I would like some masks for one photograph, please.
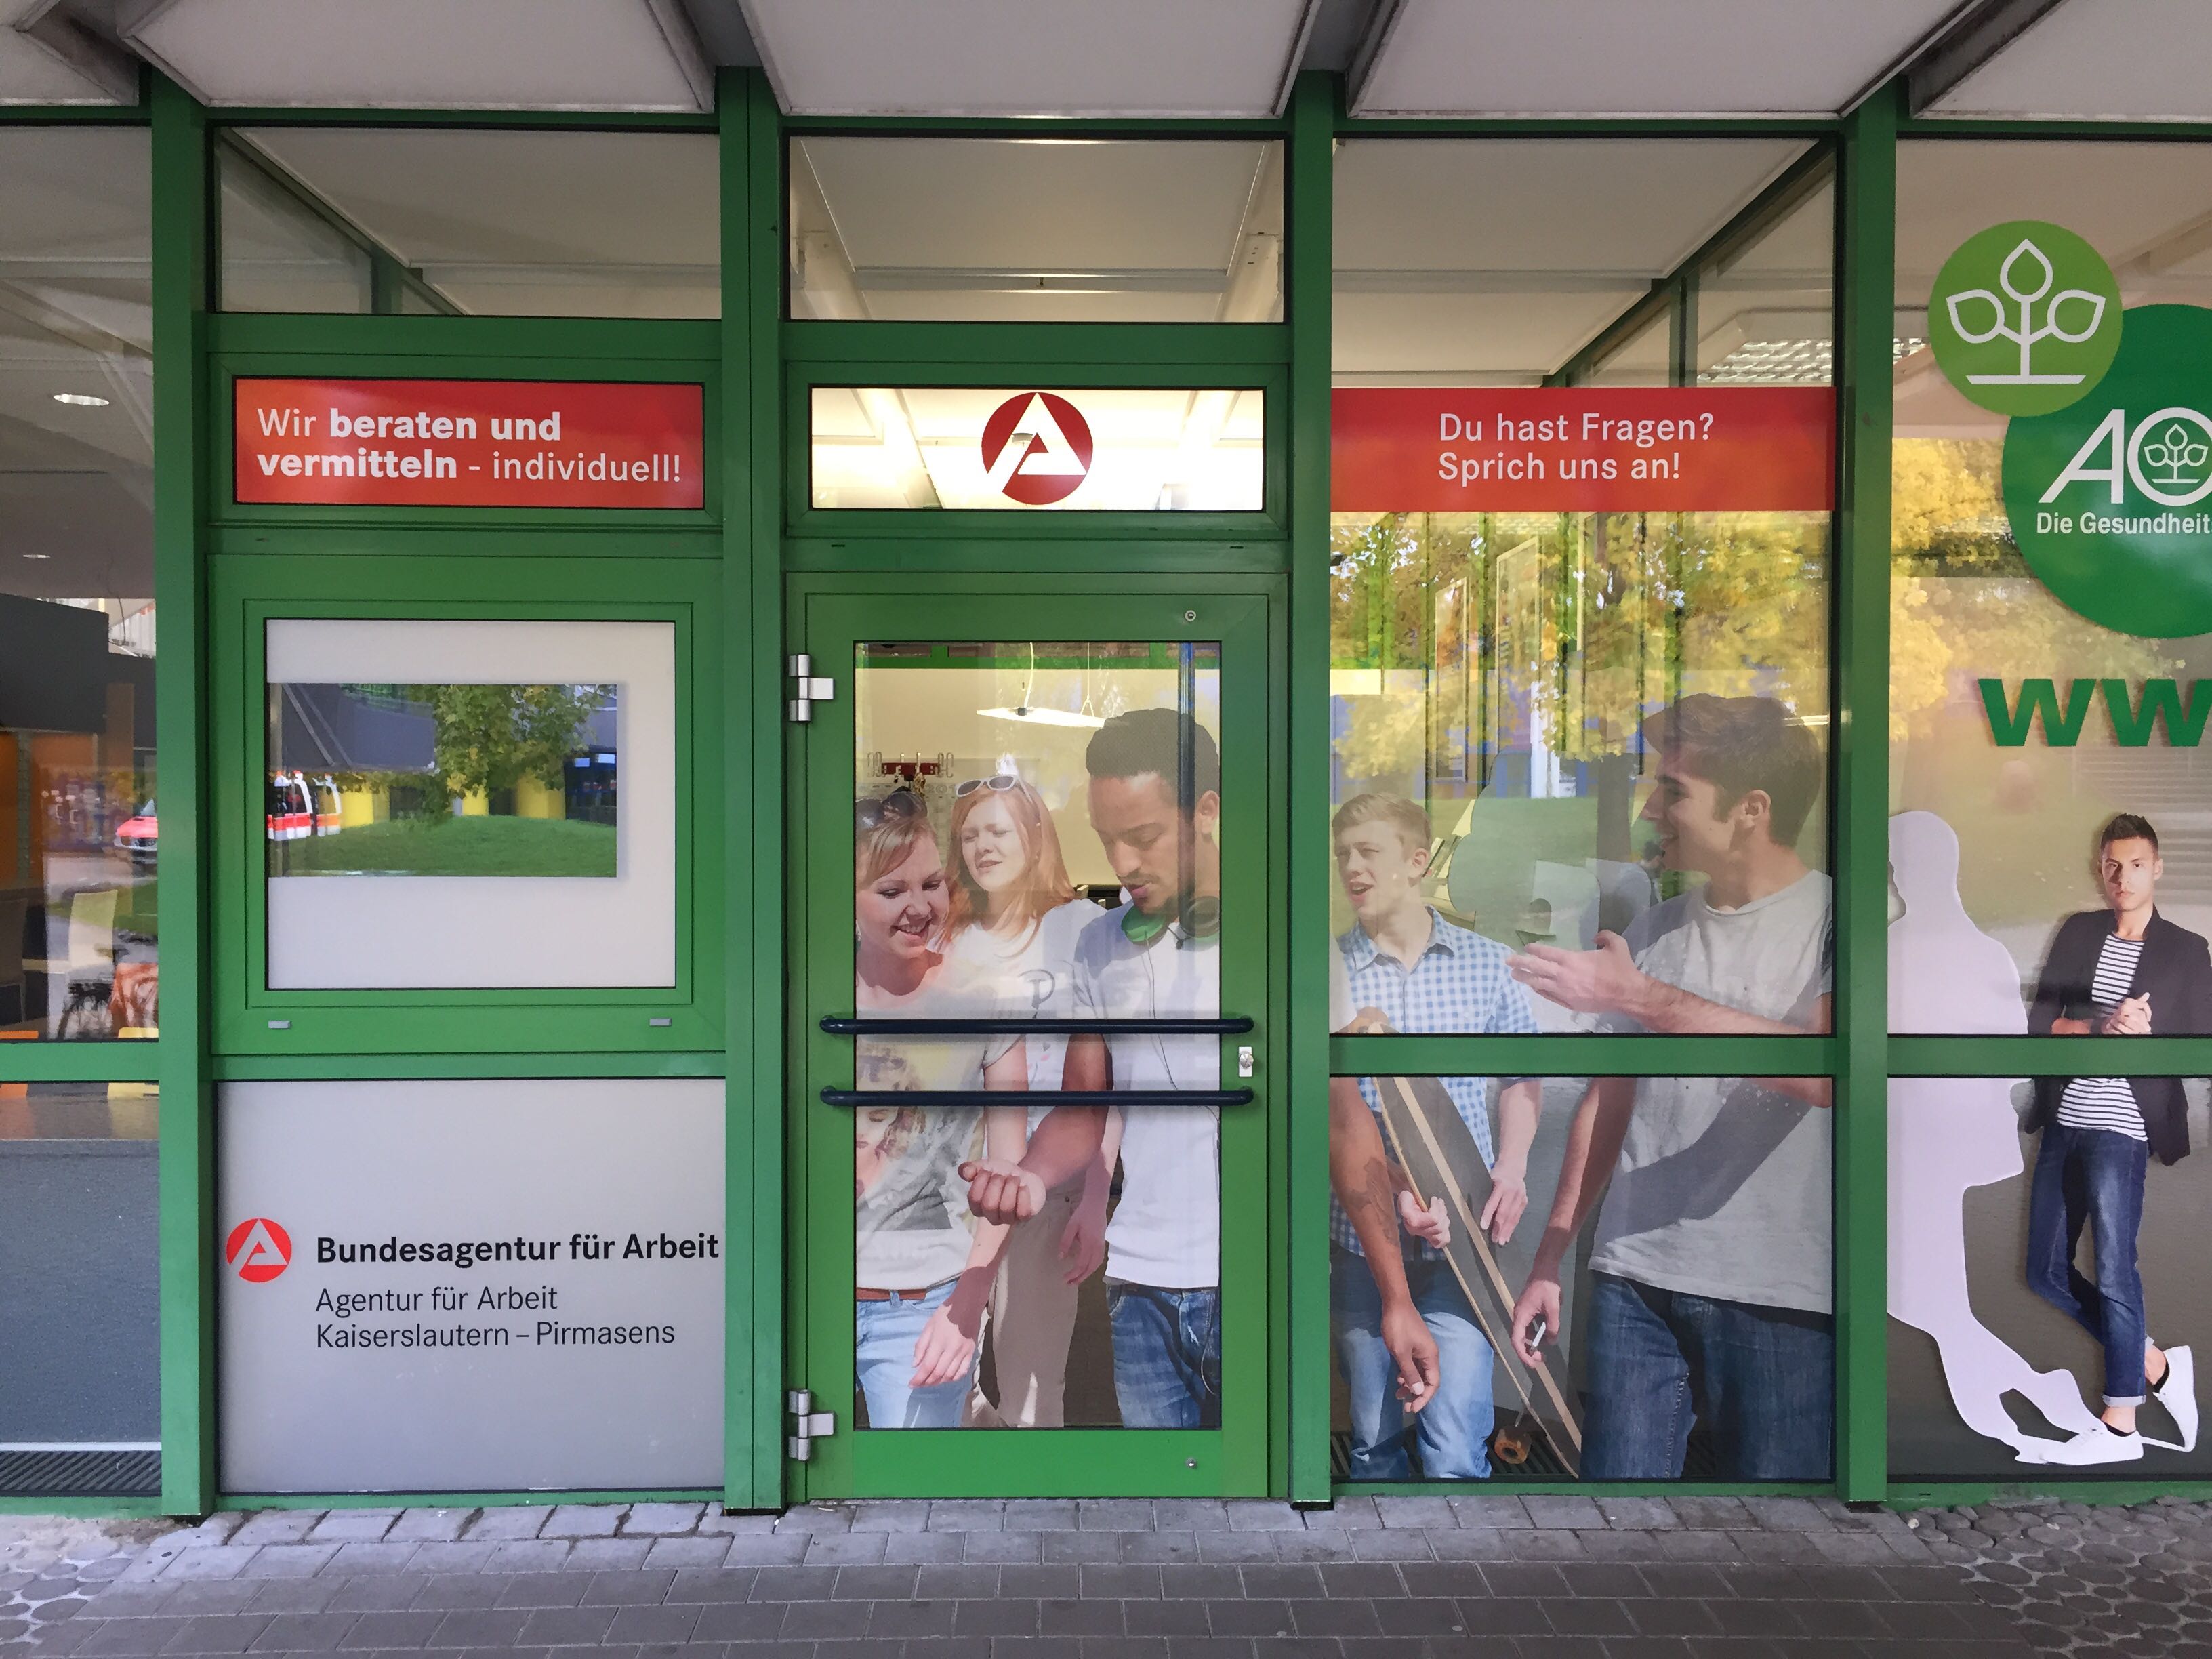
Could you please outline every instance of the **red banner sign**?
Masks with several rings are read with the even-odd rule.
[[[241,378],[234,385],[234,493],[239,503],[696,509],[703,506],[703,386],[695,384]]]
[[[1828,511],[1834,506],[1835,399],[1824,387],[1687,387],[1684,388],[1338,389],[1333,395],[1332,509],[1340,512],[1546,511],[1549,512]]]

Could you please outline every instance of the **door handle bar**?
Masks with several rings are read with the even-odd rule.
[[[839,1107],[890,1106],[925,1108],[1103,1106],[1244,1106],[1254,1101],[1254,1091],[1248,1088],[1222,1091],[1135,1090],[1085,1091],[856,1091],[823,1087],[819,1095],[825,1104]]]
[[[832,1036],[936,1036],[1016,1035],[1170,1035],[1222,1036],[1249,1033],[1255,1024],[1252,1017],[1100,1018],[1030,1018],[1013,1017],[911,1018],[830,1016],[820,1019],[820,1030]]]

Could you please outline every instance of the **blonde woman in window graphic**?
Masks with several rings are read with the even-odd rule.
[[[991,776],[964,781],[956,789],[948,836],[956,857],[945,947],[949,960],[974,972],[1005,1012],[1065,1019],[1072,1013],[1071,971],[1076,937],[1101,911],[1075,893],[1048,806],[1035,787],[1017,775],[1009,759]],[[970,1426],[1062,1427],[1066,1362],[1077,1316],[1078,1289],[1103,1263],[1111,1165],[1103,1158],[1049,1194],[1038,1214],[1012,1227],[990,1299],[992,1391],[988,1396],[979,1382],[966,1415]],[[1062,1086],[1067,1046],[1066,1036],[1041,1033],[1024,1036],[1028,1088],[1055,1091]],[[1023,1126],[1022,1146],[1049,1109],[1032,1106]]]
[[[1978,1320],[1972,1305],[1966,1247],[1964,1200],[1969,1189],[2014,1178],[2023,1168],[2011,1079],[1899,1079],[1888,1084],[1889,1290],[1891,1315],[1935,1340],[1953,1406],[1973,1432],[2010,1446],[2023,1464],[2085,1464],[2122,1460],[2125,1455],[2082,1403],[2074,1378],[2064,1370],[2040,1371]],[[1959,896],[1960,845],[1950,826],[1933,813],[1911,811],[1889,820],[1891,877],[1902,909],[1888,930],[1888,1028],[1895,1034],[2023,1036],[2028,1028],[2017,968],[2005,947],[1975,927]],[[2008,1392],[2017,1394],[2070,1437],[2061,1442],[2022,1431],[2002,1403]]]
[[[981,1153],[1018,1158],[1024,1137],[1020,1109],[901,1105],[894,1099],[855,1114],[855,1367],[871,1428],[957,1427],[973,1382],[988,1301],[1009,1230],[973,1218],[958,1168]],[[855,1008],[860,1015],[912,1018],[970,1017],[997,1011],[973,970],[951,960],[941,947],[951,905],[951,881],[922,800],[909,790],[855,802]],[[861,1038],[855,1042],[856,1087],[890,1094],[1026,1088],[1027,1050],[1021,1038]]]

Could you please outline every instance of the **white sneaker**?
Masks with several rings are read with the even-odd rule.
[[[2166,1374],[2149,1393],[2172,1415],[2180,1431],[2181,1439],[2178,1449],[2187,1452],[2194,1450],[2199,1431],[2199,1409],[2194,1389],[2193,1356],[2186,1346],[2166,1350],[2168,1369]]]
[[[2101,1424],[2097,1428],[2080,1433],[2063,1443],[2051,1443],[2044,1451],[2044,1461],[2057,1466],[2092,1466],[2141,1460],[2144,1454],[2143,1438],[2137,1433],[2122,1433]]]

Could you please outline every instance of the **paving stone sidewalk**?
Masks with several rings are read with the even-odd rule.
[[[804,1507],[781,1516],[722,1515],[696,1504],[460,1510],[279,1511],[219,1516],[196,1528],[27,1547],[0,1522],[0,1659],[106,1659],[296,1653],[456,1659],[468,1654],[591,1659],[1643,1659],[1643,1656],[2017,1659],[2042,1651],[2212,1655],[2212,1509],[2173,1504],[2119,1510],[2048,1504],[1900,1516],[1813,1499],[1599,1499],[1567,1495],[1348,1499],[1320,1511],[1264,1502],[1100,1500],[857,1504]]]

